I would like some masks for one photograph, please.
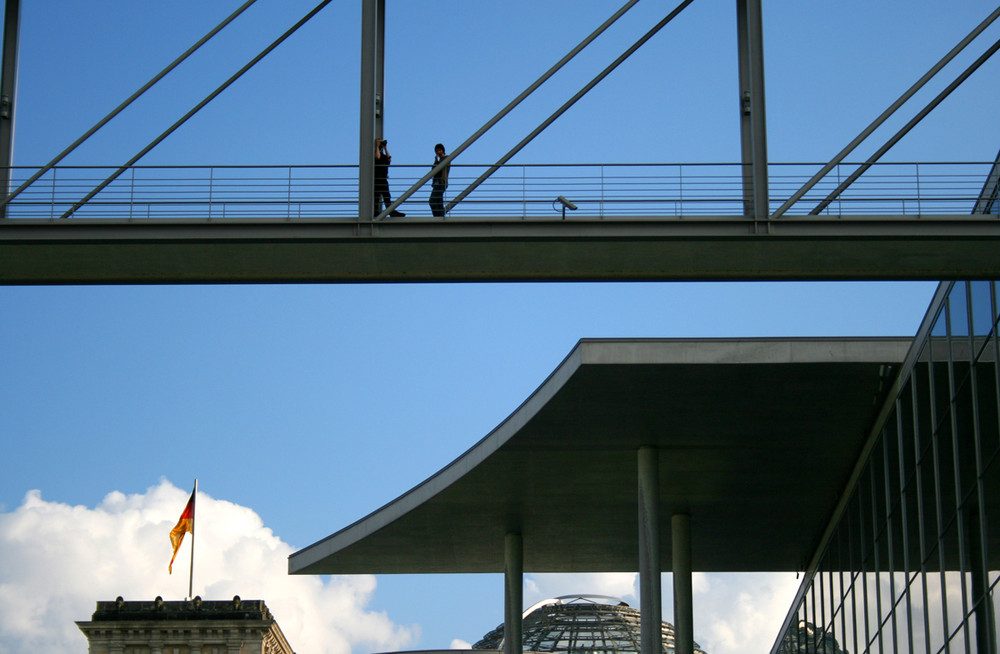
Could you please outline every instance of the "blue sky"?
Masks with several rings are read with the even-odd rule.
[[[83,653],[86,642],[69,622],[87,617],[97,599],[181,598],[187,593],[186,575],[166,577],[167,535],[196,476],[220,525],[252,525],[253,537],[219,529],[198,547],[235,548],[231,559],[197,572],[195,592],[213,600],[235,592],[268,600],[296,650],[333,652],[449,647],[454,639],[473,642],[502,620],[500,577],[384,577],[368,581],[280,579],[284,557],[376,509],[451,461],[505,418],[583,337],[699,337],[912,335],[935,288],[933,281],[902,283],[524,284],[87,287],[0,287],[0,560],[25,562],[0,568],[0,653],[37,649]],[[826,161],[994,8],[988,2],[866,2],[814,3],[768,0],[764,7],[769,149],[771,161]],[[396,164],[427,164],[433,143],[462,141],[616,9],[619,3],[576,0],[485,2],[388,0],[386,132]],[[739,160],[733,2],[699,0],[519,155],[524,162],[733,162]],[[240,4],[234,1],[142,3],[23,0],[14,164],[35,166],[47,161]],[[357,158],[359,2],[336,2],[142,161],[151,164],[352,164]],[[75,164],[117,164],[131,156],[312,6],[312,2],[261,0],[208,48],[66,161]],[[990,62],[890,153],[889,160],[985,161],[994,159],[999,142],[997,62]],[[771,642],[795,581],[701,578],[694,637],[712,654]],[[644,0],[607,37],[467,154],[467,163],[492,162],[665,13],[664,2]],[[631,578],[570,580],[559,576],[530,578],[526,601],[589,589],[635,598]],[[866,156],[1000,33],[997,25],[897,120],[858,152]],[[318,633],[282,602],[295,594],[318,606],[353,607]],[[30,591],[35,632],[1,620]],[[149,548],[120,543],[131,520],[150,528]],[[736,599],[753,588],[764,591],[749,605]]]

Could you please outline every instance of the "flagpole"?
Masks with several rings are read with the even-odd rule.
[[[194,484],[194,490],[192,496],[192,504],[193,502],[192,511],[191,540],[191,558],[189,576],[189,591],[188,598],[193,600],[193,575],[194,555],[195,533],[196,511],[196,499],[198,487],[198,479],[195,477]]]

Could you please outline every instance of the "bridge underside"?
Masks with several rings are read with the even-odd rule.
[[[590,221],[512,220],[410,220],[380,223],[249,221],[234,223],[184,222],[0,221],[0,284],[412,282],[438,281],[804,280],[1000,278],[1000,220],[995,216],[977,215],[797,217],[761,222],[730,216],[683,219],[603,218]]]

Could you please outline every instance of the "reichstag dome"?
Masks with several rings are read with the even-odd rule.
[[[571,595],[545,600],[536,604],[525,612],[523,619],[523,650],[535,652],[556,652],[570,654],[611,654],[640,652],[640,611],[616,598],[597,595]],[[503,650],[504,629],[502,623],[473,646],[473,650]],[[662,621],[663,654],[674,654],[674,626]],[[695,642],[694,654],[706,654]]]

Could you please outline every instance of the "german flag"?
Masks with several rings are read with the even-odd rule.
[[[172,565],[182,542],[185,532],[194,534],[195,498],[195,491],[192,491],[190,498],[181,515],[176,525],[170,532],[169,536],[173,550],[173,554],[168,567],[168,573],[172,574]]]

